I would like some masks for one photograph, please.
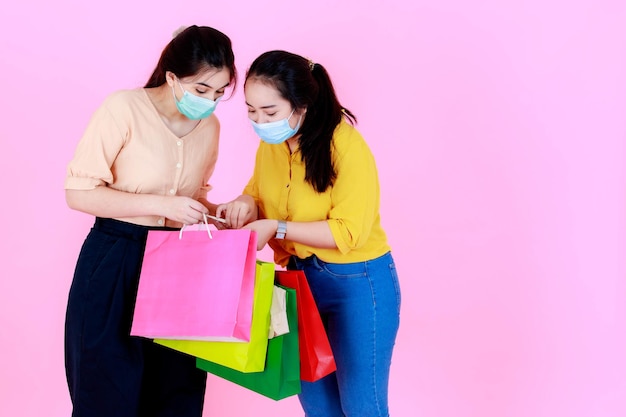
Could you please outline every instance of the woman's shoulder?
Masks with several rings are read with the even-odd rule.
[[[362,135],[356,127],[344,120],[342,120],[336,128],[333,137],[333,146],[340,155],[346,154],[349,150],[361,149],[369,151],[369,148]]]
[[[146,104],[147,96],[143,88],[136,88],[134,89],[130,89],[118,90],[114,92],[109,94],[105,99],[103,104],[110,108],[116,108],[120,107],[123,108],[135,106],[139,104]]]
[[[97,113],[104,114],[118,121],[118,123],[127,124],[133,123],[137,120],[144,120],[153,118],[155,113],[154,108],[147,94],[143,88],[137,88],[133,89],[118,90],[108,95],[102,103]]]

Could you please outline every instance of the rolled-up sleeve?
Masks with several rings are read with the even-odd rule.
[[[127,135],[120,127],[118,122],[107,107],[105,103],[94,113],[75,151],[73,158],[67,167],[64,189],[88,190],[114,182],[114,174],[111,167],[124,143]]]
[[[335,168],[337,175],[332,191],[332,205],[329,215],[328,223],[338,248],[340,252],[344,254],[354,249],[362,247],[367,242],[379,209],[379,185],[376,165],[372,153],[362,140],[349,141],[345,149],[336,149]]]

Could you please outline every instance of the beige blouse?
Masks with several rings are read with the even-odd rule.
[[[93,115],[77,147],[73,158],[68,165],[64,189],[87,190],[103,186],[130,193],[189,196],[196,199],[205,196],[211,187],[208,182],[214,170],[218,155],[219,123],[215,116],[204,119],[186,136],[179,138],[166,126],[143,88],[121,91],[111,94]],[[154,216],[119,218],[127,222],[150,226],[179,226],[162,217]]]

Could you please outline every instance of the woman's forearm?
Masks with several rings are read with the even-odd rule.
[[[148,194],[137,194],[120,191],[107,187],[102,186],[91,190],[66,190],[66,202],[70,208],[100,217],[111,218],[117,218],[143,216],[160,216],[184,224],[193,224],[203,220],[203,214],[210,210],[201,202],[186,196],[164,196]]]
[[[163,211],[163,200],[167,197],[144,194],[137,194],[120,191],[107,187],[101,186],[91,190],[66,190],[66,202],[70,208],[96,216],[109,218],[151,215],[156,215],[160,216],[164,215]]]
[[[320,248],[337,248],[337,246],[328,223],[327,221],[316,221],[314,222],[287,222],[287,231],[285,237],[285,239],[309,246]]]

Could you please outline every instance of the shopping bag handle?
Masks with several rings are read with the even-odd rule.
[[[203,218],[204,224],[206,227],[207,233],[210,239],[213,239],[210,228],[208,222],[206,214],[203,213]],[[184,223],[179,232],[179,240],[182,240],[183,232],[185,228],[187,225],[185,224]]]

